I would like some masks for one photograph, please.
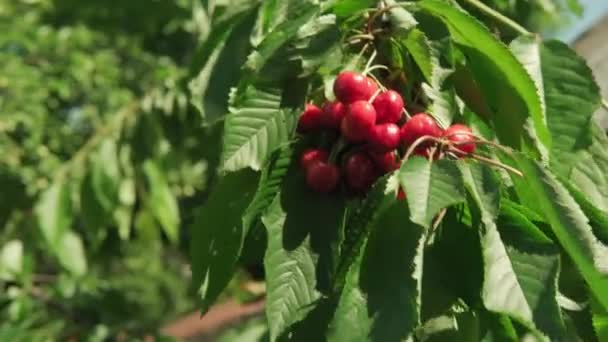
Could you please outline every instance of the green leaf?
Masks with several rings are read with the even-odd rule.
[[[270,338],[273,342],[288,330],[293,324],[300,321],[314,308],[314,304],[321,298],[322,294],[329,294],[331,290],[330,278],[334,271],[337,255],[336,243],[339,229],[344,215],[344,204],[342,199],[336,195],[316,194],[307,189],[299,167],[294,163],[285,181],[281,191],[261,220],[267,228],[269,240],[264,260],[267,288],[266,311],[270,332]]]
[[[280,93],[277,89],[265,90],[259,89],[249,86],[243,94],[237,95],[233,106],[230,110],[230,114],[226,117],[222,161],[222,168],[226,171],[234,171],[249,167],[254,170],[260,170],[273,151],[288,140],[289,136],[293,130],[295,119],[292,114],[279,108],[281,99]]]
[[[589,145],[588,133],[593,115],[600,103],[600,95],[599,88],[595,81],[591,70],[583,59],[567,45],[558,41],[549,41],[541,43],[539,39],[531,37],[520,37],[511,44],[512,49],[532,76],[544,97],[544,105],[546,109],[547,124],[552,137],[551,156],[551,164],[555,169],[567,171],[575,158],[575,153]]]
[[[294,156],[294,145],[288,145],[282,147],[276,151],[268,164],[262,171],[256,192],[252,200],[243,215],[244,229],[246,234],[258,221],[271,204],[279,191]]]
[[[593,326],[597,337],[599,341],[606,341],[608,338],[608,309],[598,304],[596,300],[592,299],[590,300],[591,306]]]
[[[547,128],[538,91],[533,81],[524,68],[507,48],[491,34],[489,30],[471,16],[447,2],[436,0],[422,0],[416,4],[423,10],[441,19],[446,25],[450,32],[453,39],[461,48],[468,60],[468,65],[471,69],[480,88],[487,99],[493,113],[492,119],[498,136],[502,142],[516,148],[520,147],[524,129],[524,125],[527,117],[531,118],[537,137],[547,151],[551,144],[551,137]]]
[[[454,331],[458,330],[458,323],[456,319],[453,315],[442,315],[430,319],[424,322],[421,326],[416,329],[416,336],[418,340],[422,341],[426,341],[430,339],[435,335],[443,333],[450,331]]]
[[[513,40],[509,45],[510,49],[526,70],[534,82],[539,92],[541,104],[543,112],[546,112],[545,103],[545,97],[543,77],[541,57],[541,42],[540,37],[533,35],[523,35],[525,36],[520,36]]]
[[[585,195],[571,184],[563,182],[564,185],[568,190],[572,196],[581,207],[581,208],[590,221],[594,233],[604,244],[608,245],[608,213],[605,212],[596,207]]]
[[[424,230],[410,221],[406,207],[389,193],[393,203],[385,212],[374,220],[371,234],[364,250],[350,269],[329,332],[328,341],[400,341],[412,337],[415,327],[419,324],[420,292],[424,238]]]
[[[455,91],[453,87],[444,87],[446,79],[452,74],[453,70],[443,68],[440,63],[440,53],[436,47],[432,46],[426,35],[421,31],[413,28],[401,42],[409,52],[421,71],[427,82],[422,84],[422,88],[425,94],[432,102],[427,110],[438,122],[443,127],[448,127],[452,122],[453,117],[459,109]]]
[[[560,182],[547,170],[539,164],[521,156],[517,156],[516,161],[519,168],[525,175],[525,181],[535,195],[539,206],[550,225],[556,237],[566,252],[577,266],[593,293],[601,304],[608,308],[608,247],[600,243],[594,235],[586,217],[579,206]]]
[[[497,314],[489,312],[486,312],[484,316],[484,320],[488,326],[488,330],[483,340],[481,340],[485,342],[494,341],[510,341],[515,342],[520,340],[515,329],[511,320],[507,315]]]
[[[500,185],[498,178],[489,167],[472,164],[461,161],[459,165],[466,187],[480,212],[484,228],[481,235],[484,266],[485,271],[482,298],[486,309],[496,312],[507,314],[536,328],[553,339],[563,337],[564,329],[556,299],[556,287],[559,270],[559,251],[544,234],[523,216],[507,206],[502,209],[498,222],[496,223],[499,211]]]
[[[57,257],[61,265],[70,272],[76,276],[84,276],[87,270],[87,261],[86,256],[81,238],[73,232],[67,231],[63,236],[57,251]]]
[[[111,223],[112,217],[112,212],[105,209],[98,198],[95,190],[94,190],[91,173],[87,173],[80,185],[80,206],[82,219],[87,228],[88,232],[100,232],[103,228]]]
[[[433,73],[434,69],[437,65],[434,63],[438,63],[431,52],[431,47],[427,37],[424,32],[423,32],[418,29],[411,29],[408,33],[401,41],[420,69],[427,82],[431,82],[433,78]]]
[[[335,5],[333,5],[333,13],[340,17],[348,17],[355,14],[360,11],[367,9],[375,4],[375,0],[343,0],[339,1],[336,1]]]
[[[304,77],[312,75],[318,71],[322,74],[328,74],[335,75],[334,70],[343,67],[342,61],[343,57],[340,47],[340,41],[341,35],[336,22],[336,17],[333,15],[324,15],[310,21],[301,27],[295,39],[287,50],[286,55],[286,59],[298,61],[302,70],[297,77]],[[288,70],[286,74],[293,73],[293,70]]]
[[[69,185],[64,179],[60,179],[55,182],[46,190],[42,193],[35,209],[36,216],[38,220],[38,224],[45,239],[49,245],[53,253],[57,254],[62,243],[64,234],[69,230],[71,225],[73,216]]]
[[[391,192],[388,188],[387,179],[383,178],[376,183],[369,192],[361,204],[356,208],[347,221],[345,227],[343,240],[341,246],[340,257],[334,281],[334,290],[339,291],[344,284],[344,279],[349,269],[355,260],[360,254],[361,249],[368,237],[371,231],[374,219],[383,213],[391,203],[395,196],[394,191],[391,197],[386,194]]]
[[[250,71],[255,73],[261,71],[277,52],[295,36],[299,31],[301,27],[314,18],[319,12],[319,7],[307,1],[299,1],[289,10],[298,15],[278,25],[273,31],[268,34],[255,50],[249,55],[245,64],[245,68]]]
[[[592,127],[592,144],[587,150],[577,153],[577,160],[569,176],[570,181],[599,209],[608,212],[608,138],[601,128],[594,124]]]
[[[180,217],[178,204],[176,198],[172,192],[161,166],[152,160],[146,160],[143,165],[143,170],[148,180],[150,192],[148,200],[148,204],[156,219],[157,219],[170,241],[177,242],[179,237]]]
[[[15,280],[17,276],[21,274],[23,267],[23,243],[19,240],[10,240],[4,244],[0,250],[0,280],[5,281],[11,281]]]
[[[221,179],[212,191],[205,205],[197,211],[195,221],[191,228],[192,239],[190,243],[190,252],[193,276],[193,281],[202,299],[202,310],[206,311],[215,300],[232,278],[246,234],[243,230],[243,214],[254,196],[259,176],[250,170],[246,169],[235,173],[230,173]]]
[[[234,11],[224,19],[213,23],[211,31],[206,40],[202,42],[193,55],[193,60],[190,67],[190,81],[187,86],[190,93],[190,102],[201,114],[206,120],[212,120],[226,113],[229,89],[236,85],[242,73],[241,69],[251,49],[251,45],[248,37],[252,30],[256,13],[253,6],[256,2],[250,1],[244,6],[240,4],[238,11]]]
[[[432,221],[436,214],[442,209],[464,201],[464,190],[459,172],[454,162],[448,160],[430,161],[420,157],[413,157],[403,163],[399,172],[399,182],[406,193],[412,221],[425,227],[430,227]]]
[[[415,27],[418,23],[412,14],[404,8],[397,5],[396,0],[385,0],[386,6],[389,8],[388,13],[389,20],[392,28],[398,32],[407,33],[411,29]]]
[[[100,144],[99,150],[91,166],[91,185],[98,202],[103,207],[106,212],[111,213],[115,209],[119,202],[118,194],[121,178],[121,174],[118,163],[116,143],[112,139],[107,139]]]

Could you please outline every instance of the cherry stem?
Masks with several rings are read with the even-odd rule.
[[[416,139],[412,145],[408,148],[403,158],[403,161],[407,161],[417,147],[423,143],[430,140],[431,141],[440,143],[444,143],[442,140],[432,136],[428,135],[424,135]]]
[[[377,51],[374,49],[369,59],[366,64],[363,74],[366,75],[372,64],[377,55]]]
[[[489,145],[498,148],[502,151],[510,155],[513,153],[512,149],[491,141],[485,139],[477,136],[472,133],[466,132],[455,132],[443,136],[447,138],[457,135],[465,135],[475,138],[471,143],[466,141],[453,143],[451,144],[456,146],[470,144],[468,143],[482,144]]]
[[[386,89],[382,83],[376,78],[376,76],[370,73],[370,74],[366,75],[371,78],[376,82],[380,89],[380,90],[385,91]]]
[[[411,119],[411,115],[410,114],[404,106],[403,110],[403,114],[404,113],[408,120]]]
[[[488,164],[494,166],[502,168],[519,176],[519,177],[523,177],[524,176],[522,172],[512,167],[495,160],[488,158],[482,156],[477,154],[470,154],[468,156],[474,159]]]
[[[378,89],[372,96],[368,101],[369,104],[373,103],[373,102],[378,95],[383,91],[382,89]]]
[[[374,36],[370,34],[358,34],[350,37],[347,41],[347,43],[352,44],[358,43],[365,40],[369,41],[373,41],[374,40]]]
[[[431,228],[431,232],[435,231],[444,218],[447,212],[447,208],[443,208],[437,215],[434,220]]]
[[[372,66],[365,70],[363,74],[365,75],[374,70],[381,69],[386,70],[390,70],[387,66],[379,64],[377,65]]]
[[[402,4],[395,4],[393,5],[380,8],[372,15],[370,17],[368,20],[366,30],[367,32],[371,32],[372,30],[371,28],[377,17],[390,10],[402,6]]]

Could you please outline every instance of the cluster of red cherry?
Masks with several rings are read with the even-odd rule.
[[[439,158],[438,143],[442,139],[451,147],[451,151],[458,157],[471,153],[475,150],[474,138],[469,127],[457,123],[444,131],[432,117],[424,113],[415,114],[407,120],[404,114],[404,101],[398,92],[389,89],[380,91],[374,80],[359,73],[346,71],[339,74],[335,81],[333,90],[337,101],[327,102],[320,108],[313,104],[307,104],[298,121],[298,132],[304,134],[319,130],[327,129],[339,131],[344,141],[358,148],[352,148],[340,162],[326,150],[318,148],[311,148],[304,150],[300,157],[300,165],[304,171],[307,185],[316,192],[327,193],[336,189],[341,178],[352,193],[364,194],[380,176],[398,169],[400,165],[399,153],[404,154],[414,143],[413,154],[435,159]],[[404,199],[405,195],[401,190],[397,196]]]

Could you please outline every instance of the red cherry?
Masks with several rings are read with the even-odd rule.
[[[389,152],[381,153],[371,153],[370,155],[376,165],[382,172],[387,173],[391,172],[400,168],[400,164],[396,154],[392,151]]]
[[[369,189],[377,178],[377,171],[373,162],[365,153],[358,152],[349,156],[346,161],[344,167],[344,171],[347,183],[350,189],[357,193],[363,193]]]
[[[377,87],[375,83],[362,74],[350,71],[344,71],[338,75],[334,83],[334,87],[333,88],[336,98],[343,103],[348,104],[361,100],[366,101],[370,99]]]
[[[371,132],[374,127],[376,119],[376,113],[372,105],[366,101],[356,101],[350,105],[341,125],[341,132],[344,137],[351,142],[361,142],[365,140],[370,136]]]
[[[443,136],[449,140],[450,142],[454,143],[454,147],[465,153],[456,152],[457,156],[462,156],[473,153],[476,149],[476,145],[474,142],[474,136],[471,130],[468,126],[461,124],[454,124],[444,131]]]
[[[340,125],[343,119],[346,114],[347,110],[346,106],[342,103],[338,101],[332,102],[326,102],[323,108],[323,113],[321,117],[321,126],[328,128],[340,129]]]
[[[312,163],[318,161],[327,162],[328,158],[328,154],[325,150],[319,149],[307,149],[302,152],[300,159],[300,165],[304,170],[308,168]]]
[[[392,90],[388,90],[379,94],[373,101],[373,105],[377,113],[377,123],[395,123],[401,119],[404,106],[403,98],[397,92]]]
[[[314,161],[306,169],[306,183],[313,191],[321,193],[327,193],[333,191],[337,187],[340,177],[339,171],[337,167],[322,161]]]
[[[304,112],[301,115],[298,122],[298,129],[297,127],[298,132],[302,133],[316,129],[320,127],[321,125],[322,110],[314,104],[306,104]]]
[[[423,136],[430,136],[438,138],[442,136],[442,130],[431,116],[424,113],[418,113],[411,117],[401,128],[401,141],[407,146],[411,145],[419,138]],[[417,151],[427,148],[433,142],[426,142],[418,146]]]
[[[402,201],[406,199],[406,195],[405,191],[401,188],[400,187],[398,191],[397,198],[398,200]]]
[[[369,90],[370,95],[370,99],[378,90],[378,86],[375,80],[369,77],[367,77],[367,82]],[[369,98],[368,99],[369,101]]]
[[[369,137],[369,142],[372,148],[378,151],[384,152],[393,150],[397,148],[400,142],[400,127],[393,123],[386,123],[374,126]]]

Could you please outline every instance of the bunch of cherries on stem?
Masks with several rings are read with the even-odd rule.
[[[399,155],[415,144],[412,152],[417,155],[435,159],[439,158],[439,152],[436,146],[442,139],[450,146],[451,150],[458,158],[473,153],[476,147],[470,127],[460,124],[454,124],[444,131],[431,116],[425,113],[419,113],[406,120],[403,100],[399,93],[393,90],[379,90],[375,81],[365,75],[345,70],[336,77],[333,90],[337,101],[327,102],[320,108],[313,104],[307,104],[298,121],[298,132],[304,134],[324,129],[339,131],[342,140],[353,146],[340,162],[336,160],[338,150],[330,152],[321,148],[309,148],[304,150],[300,157],[300,166],[304,171],[307,185],[313,190],[320,193],[328,193],[334,191],[343,179],[348,190],[355,194],[365,194],[380,176],[398,169],[400,165]],[[397,197],[401,199],[406,195],[401,189]],[[333,149],[339,148],[336,143]]]

